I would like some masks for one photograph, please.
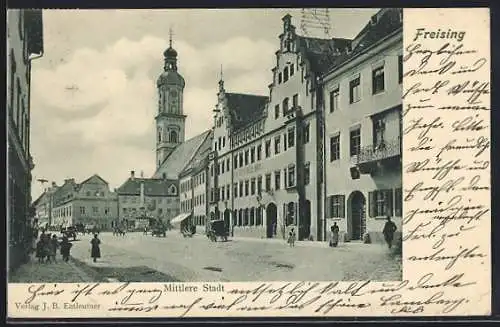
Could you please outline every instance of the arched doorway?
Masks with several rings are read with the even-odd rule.
[[[355,191],[351,193],[348,199],[348,217],[347,232],[351,240],[361,240],[365,231],[365,219],[366,215],[365,213],[366,201],[364,195],[359,191]]]
[[[266,211],[266,232],[267,238],[272,238],[276,235],[277,223],[277,208],[275,204],[271,203],[267,206]]]
[[[303,240],[308,238],[311,232],[311,204],[309,200],[306,200],[304,203],[303,215],[305,216],[301,217],[299,234],[299,239]]]
[[[230,224],[230,210],[228,209],[227,208],[224,212],[224,223],[226,231],[227,232],[229,232]]]

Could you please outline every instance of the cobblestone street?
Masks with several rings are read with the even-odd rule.
[[[369,279],[377,281],[402,279],[400,258],[395,258],[384,246],[376,244],[344,243],[334,249],[327,247],[326,243],[310,242],[297,242],[296,247],[291,249],[283,240],[252,239],[238,238],[225,242],[212,243],[203,235],[196,235],[192,238],[183,238],[178,231],[170,231],[165,238],[131,232],[124,237],[114,236],[110,233],[104,233],[99,236],[102,242],[101,249],[102,259],[94,264],[90,258],[90,235],[82,236],[74,244],[72,251],[73,257],[95,267],[127,267],[146,266],[172,277],[178,281],[222,281],[295,280],[364,280]]]

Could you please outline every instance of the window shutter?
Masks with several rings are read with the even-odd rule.
[[[390,216],[394,215],[393,214],[393,190],[391,189],[385,191],[386,193],[387,207],[386,205],[387,210],[386,214]]]
[[[339,213],[341,218],[345,218],[345,195],[339,195],[340,201],[340,211]]]
[[[375,204],[376,206],[375,197],[375,192],[369,192],[369,215],[370,217],[374,217],[375,215]]]

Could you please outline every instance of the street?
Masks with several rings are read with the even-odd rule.
[[[165,238],[137,233],[130,233],[125,236],[114,236],[110,233],[101,233],[99,237],[101,241],[101,258],[97,263],[93,263],[90,257],[90,245],[91,235],[79,235],[78,240],[74,241],[71,256],[91,266],[124,268],[129,267],[145,266],[170,276],[179,281],[274,281],[278,280],[283,281],[314,280],[320,281],[335,280],[370,280],[379,281],[401,279],[401,258],[395,259],[386,247],[377,244],[341,243],[338,248],[328,248],[326,243],[312,242],[298,242],[292,249],[282,240],[236,238],[225,242],[211,242],[203,235],[198,234],[191,238],[185,238],[177,231],[170,231]]]

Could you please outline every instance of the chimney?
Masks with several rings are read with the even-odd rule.
[[[130,173],[130,177],[133,181],[135,178],[135,171],[132,170]]]
[[[55,187],[53,188],[57,187],[57,186],[56,182],[52,181],[52,187]]]

